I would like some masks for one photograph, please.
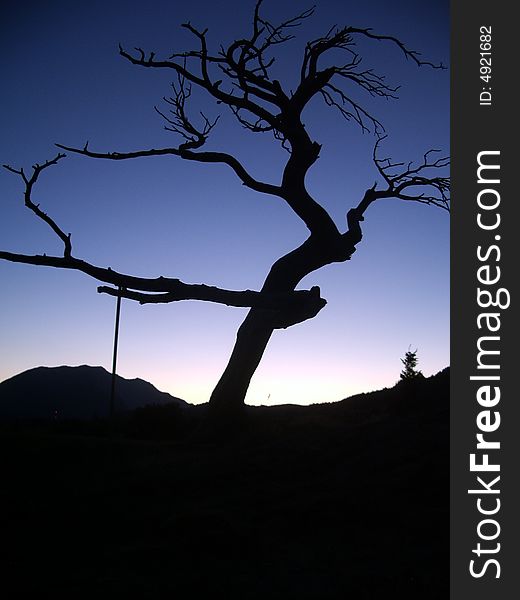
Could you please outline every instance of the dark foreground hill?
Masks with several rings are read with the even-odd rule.
[[[26,371],[0,383],[0,419],[89,419],[107,417],[109,410],[111,383],[111,375],[101,367],[84,366],[75,367],[64,366],[58,367],[39,367]],[[151,384],[141,379],[129,380],[116,375],[116,392],[115,407],[118,412],[124,412],[148,405],[161,405],[170,403],[185,404],[183,401],[158,390]]]
[[[204,599],[216,597],[253,599],[443,599],[449,597],[449,370],[432,377],[328,405],[253,408],[228,423],[210,419],[204,406],[185,411],[169,407],[143,408],[108,425],[98,422],[3,425],[0,430],[4,508],[0,511],[2,536],[0,560],[7,575],[1,583],[15,589],[8,597],[112,597]]]

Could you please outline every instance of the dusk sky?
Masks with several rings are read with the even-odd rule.
[[[22,1],[3,6],[0,27],[2,95],[0,117],[0,163],[25,168],[56,155],[55,142],[102,151],[126,151],[177,146],[179,141],[154,110],[170,92],[173,71],[132,66],[118,54],[118,44],[154,51],[159,59],[197,45],[180,24],[189,20],[200,29],[208,28],[208,39],[214,50],[249,32],[255,1],[59,1]],[[173,156],[115,162],[71,155],[43,173],[32,198],[71,235],[74,256],[130,275],[176,277],[188,283],[204,283],[230,289],[259,289],[272,263],[307,238],[307,228],[282,200],[247,190],[227,166],[190,163]],[[304,278],[300,290],[319,285],[328,303],[315,319],[275,332],[245,398],[248,404],[310,403],[339,400],[352,394],[393,385],[398,380],[405,351],[418,348],[419,366],[427,376],[449,365],[449,213],[438,208],[391,199],[378,201],[368,209],[363,226],[364,236],[350,262],[329,266]],[[111,368],[115,298],[96,293],[98,282],[81,273],[0,261],[2,288],[0,318],[0,381],[32,367],[91,364]],[[195,404],[207,401],[228,360],[238,327],[248,310],[192,301],[143,306],[123,299],[118,367],[120,376],[146,379],[161,389]],[[359,44],[365,67],[387,75],[387,84],[399,86],[399,100],[372,99],[357,93],[356,98],[384,123],[388,136],[381,153],[398,161],[419,161],[430,147],[449,153],[449,71],[418,67],[391,44],[375,41]],[[323,36],[334,24],[373,28],[376,33],[396,36],[427,59],[449,65],[449,2],[316,0],[316,14],[295,32],[297,38],[280,47],[275,72],[287,91],[296,82],[305,41]],[[345,214],[380,177],[371,160],[374,139],[316,97],[303,116],[312,138],[324,146],[307,179],[309,191],[330,213],[342,231],[346,231]],[[235,154],[255,177],[278,184],[287,154],[270,134],[252,134],[236,125],[230,110],[194,92],[188,110],[196,117],[201,109],[211,118],[223,114],[206,147]],[[23,205],[23,185],[19,176],[0,170],[0,250],[30,254],[62,255],[63,245],[53,232]],[[311,2],[265,0],[262,13],[272,21],[283,20],[311,6]]]

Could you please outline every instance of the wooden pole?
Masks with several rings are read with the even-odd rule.
[[[115,399],[116,377],[117,352],[118,348],[119,327],[121,307],[121,295],[118,295],[117,298],[116,309],[115,326],[114,341],[113,352],[112,373],[111,388],[110,403],[109,414],[110,418],[113,418],[115,410]],[[119,287],[119,292],[123,291],[121,287]]]

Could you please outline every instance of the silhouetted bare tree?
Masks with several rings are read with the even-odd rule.
[[[288,204],[310,231],[304,243],[273,263],[260,291],[232,291],[204,285],[186,284],[177,279],[161,277],[152,279],[131,276],[91,264],[73,256],[71,237],[32,200],[33,188],[42,172],[66,156],[61,153],[42,164],[35,164],[30,175],[22,169],[5,167],[20,176],[25,186],[25,205],[50,226],[64,244],[63,256],[29,255],[0,252],[0,258],[16,262],[78,270],[112,286],[100,286],[97,291],[146,303],[172,302],[185,299],[194,299],[252,308],[238,330],[236,343],[226,368],[211,396],[210,405],[222,411],[242,406],[252,376],[275,329],[286,328],[314,317],[326,304],[317,286],[305,291],[295,291],[296,286],[308,274],[328,264],[348,261],[362,238],[361,223],[369,206],[380,199],[393,198],[428,204],[449,210],[449,180],[445,175],[448,159],[437,155],[435,150],[427,151],[419,163],[398,162],[380,156],[380,148],[385,137],[383,125],[363,106],[356,101],[352,92],[362,91],[373,97],[395,98],[396,89],[387,85],[383,76],[363,67],[355,43],[358,38],[394,45],[416,65],[437,69],[444,66],[426,61],[397,38],[350,26],[331,29],[323,36],[306,43],[298,70],[298,82],[295,91],[288,91],[281,82],[271,76],[273,62],[272,51],[294,37],[293,31],[314,13],[312,8],[276,26],[261,16],[262,0],[257,0],[250,37],[236,40],[214,53],[208,47],[207,33],[186,22],[183,26],[194,36],[196,48],[161,59],[139,48],[132,52],[120,47],[120,55],[133,64],[144,68],[172,70],[175,75],[172,98],[165,98],[167,109],[157,111],[165,119],[166,127],[181,138],[179,146],[126,152],[102,152],[90,150],[88,143],[81,148],[57,144],[60,149],[93,158],[112,160],[125,160],[142,157],[172,155],[188,161],[225,164],[232,169],[241,183],[257,192],[278,197]],[[306,175],[319,156],[321,145],[311,138],[302,122],[302,113],[317,95],[329,106],[337,109],[342,117],[375,134],[373,160],[383,180],[383,187],[374,184],[346,214],[347,229],[341,232],[325,209],[310,195],[305,183]],[[261,181],[252,176],[233,154],[201,150],[218,121],[201,114],[198,124],[188,114],[187,107],[193,86],[202,90],[219,104],[229,107],[240,124],[253,134],[270,132],[288,153],[280,185]]]

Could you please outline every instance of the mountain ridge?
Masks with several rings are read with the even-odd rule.
[[[62,365],[57,367],[36,367],[18,374],[0,383],[0,419],[86,419],[108,417],[111,385],[111,374],[102,367],[85,365],[77,366]],[[188,404],[181,399],[160,391],[150,383],[140,378],[126,379],[116,374],[115,410],[120,413],[151,405],[161,405],[172,404],[184,407]]]
[[[60,419],[95,419],[108,417],[112,376],[103,367],[84,365],[71,367],[63,365],[58,367],[35,367],[14,376],[0,383],[0,420],[33,419],[53,420]],[[407,406],[419,402],[425,410],[428,405],[431,410],[437,398],[445,397],[449,384],[450,369],[447,367],[437,374],[410,382],[399,381],[392,387],[361,393],[332,402],[301,405],[288,403],[279,405],[246,406],[247,412],[271,414],[312,414],[319,412],[322,417],[332,418],[348,413],[350,419],[374,411],[381,414],[388,411],[405,410]],[[116,413],[123,413],[144,408],[173,406],[184,411],[191,409],[196,412],[205,412],[207,405],[192,405],[181,399],[159,390],[151,383],[138,377],[129,379],[117,375],[116,380]],[[69,399],[74,395],[74,403]]]

